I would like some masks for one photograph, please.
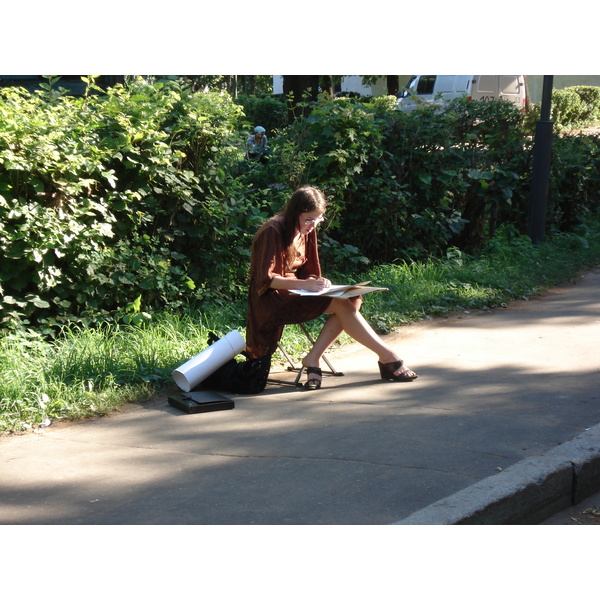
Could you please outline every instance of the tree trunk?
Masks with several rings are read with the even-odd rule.
[[[322,83],[322,87],[323,91],[328,93],[331,99],[335,98],[334,97],[334,90],[333,77],[330,75],[325,75],[321,77]]]
[[[301,115],[306,117],[310,112],[310,107],[306,106],[298,106],[299,104],[317,100],[318,96],[319,75],[283,75],[283,90],[288,100],[288,123],[292,124],[296,117]]]
[[[387,91],[388,95],[398,96],[399,88],[399,75],[386,75],[387,87]]]

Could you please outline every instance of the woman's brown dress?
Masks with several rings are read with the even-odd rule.
[[[253,241],[251,258],[246,337],[247,351],[254,358],[274,353],[286,324],[307,322],[325,313],[331,301],[329,297],[305,297],[292,294],[287,290],[276,290],[269,287],[275,275],[303,279],[321,276],[316,230],[307,235],[302,236],[296,252],[296,259],[291,267],[287,267],[285,250],[283,216],[276,216],[265,223],[256,234]]]

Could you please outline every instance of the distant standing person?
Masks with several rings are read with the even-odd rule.
[[[262,160],[266,154],[267,151],[268,141],[266,134],[266,130],[261,126],[254,127],[254,133],[247,138],[247,157],[250,159]]]

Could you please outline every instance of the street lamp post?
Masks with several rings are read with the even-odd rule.
[[[545,75],[543,81],[543,88],[540,120],[537,122],[534,145],[530,202],[528,220],[528,234],[534,244],[543,242],[545,234],[545,224],[551,161],[553,123],[550,119],[551,113],[551,104],[553,81],[553,76]]]

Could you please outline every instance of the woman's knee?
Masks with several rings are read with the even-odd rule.
[[[330,308],[331,312],[335,314],[340,312],[349,313],[353,313],[359,311],[362,304],[362,298],[358,297],[354,297],[346,299],[338,298],[334,298],[330,304]]]

